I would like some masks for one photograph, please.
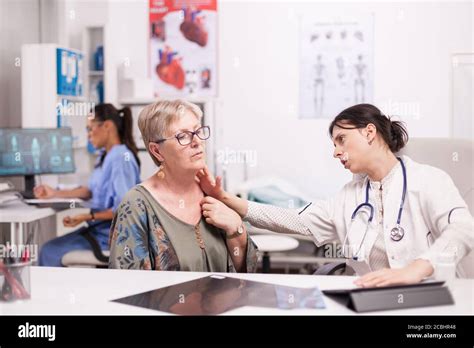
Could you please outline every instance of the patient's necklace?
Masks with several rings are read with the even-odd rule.
[[[194,227],[195,236],[198,244],[201,249],[204,250],[205,248],[205,243],[200,230],[200,220]],[[163,180],[165,177],[164,173],[161,172],[163,171],[159,171],[157,175],[163,181],[165,185],[169,188],[169,186],[166,180]],[[164,175],[160,177],[159,173],[161,173]]]
[[[200,227],[200,222],[198,222],[198,224],[194,226],[195,233],[196,239],[200,248],[203,250],[205,249],[205,244],[201,234]]]

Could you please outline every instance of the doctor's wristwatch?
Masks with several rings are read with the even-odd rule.
[[[229,235],[226,234],[226,239],[231,239],[236,238],[242,235],[243,235],[244,231],[244,225],[243,223],[238,227],[237,231]]]

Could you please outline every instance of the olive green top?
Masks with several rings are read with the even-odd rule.
[[[167,211],[150,193],[143,185],[137,185],[126,194],[119,207],[112,223],[111,230],[109,268],[134,269],[173,270],[211,272],[236,272],[226,244],[225,232],[205,222],[202,217],[197,225],[189,224],[179,219]],[[256,247],[249,237],[246,253],[247,253],[247,272],[255,272],[257,259]]]

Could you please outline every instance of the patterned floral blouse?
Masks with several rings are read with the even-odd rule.
[[[203,219],[196,225],[185,223],[169,213],[143,186],[137,185],[127,193],[118,208],[111,226],[109,268],[182,271],[223,272],[236,272],[226,243],[225,232],[207,223]],[[251,239],[247,237],[246,272],[255,272],[257,265],[257,248]]]

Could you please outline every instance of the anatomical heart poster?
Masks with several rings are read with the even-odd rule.
[[[328,20],[316,19],[311,15],[306,15],[301,18],[300,27],[299,92],[299,118],[304,119],[334,118],[339,112],[348,107],[355,104],[372,102],[373,94],[373,15],[367,15],[349,19]]]
[[[156,96],[167,96],[182,97],[197,96],[202,97],[215,96],[217,89],[217,0],[149,0],[150,57],[150,69]]]

